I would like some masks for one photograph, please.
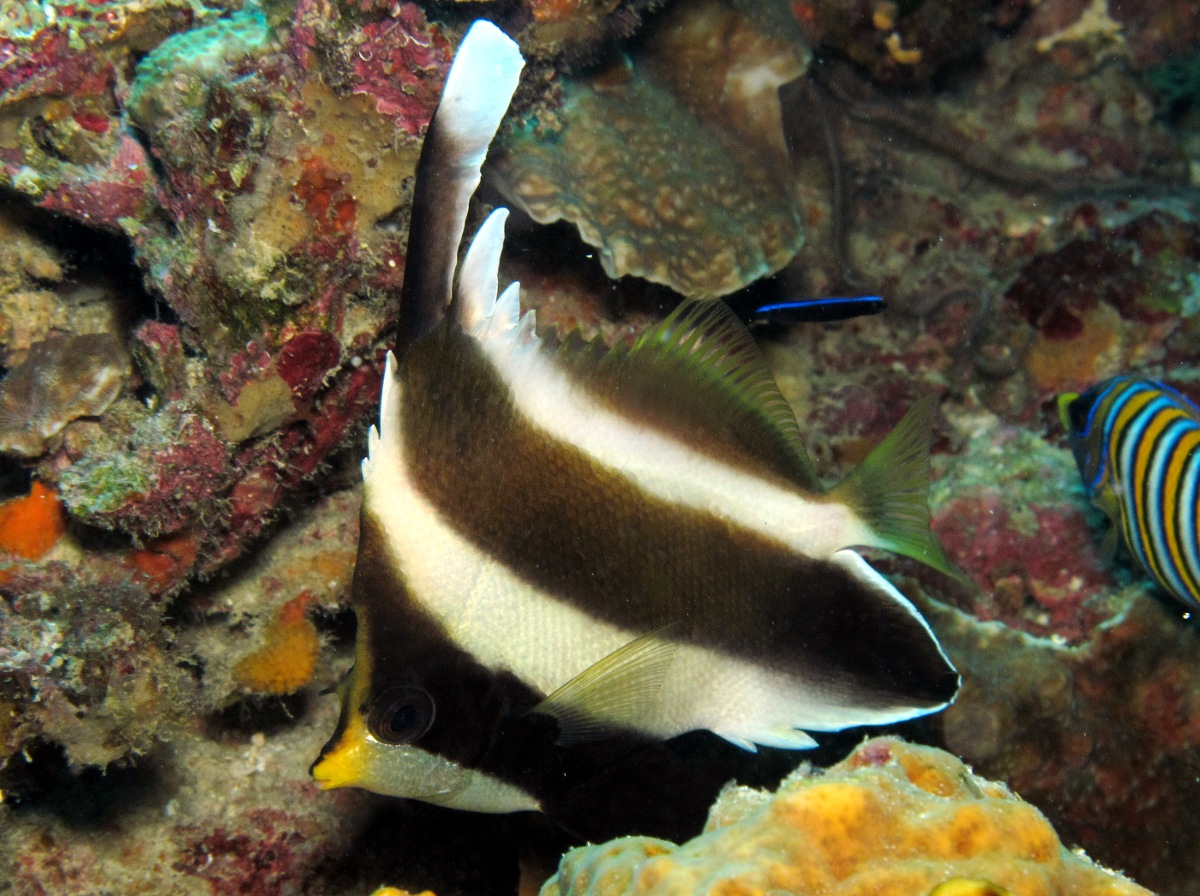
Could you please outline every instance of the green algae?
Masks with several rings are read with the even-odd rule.
[[[90,455],[64,471],[61,478],[64,500],[71,512],[85,518],[90,518],[115,512],[135,497],[149,490],[153,483],[152,472],[134,455],[119,454],[110,456]]]
[[[948,459],[934,458],[943,463],[940,475],[930,488],[930,504],[935,510],[946,506],[955,499],[985,491],[1003,492],[1017,505],[1016,497],[1026,504],[1050,506],[1068,503],[1086,508],[1088,500],[1070,451],[1050,443],[1040,434],[1021,428],[1003,427],[998,430],[986,421],[968,421],[972,429],[962,453]]]
[[[110,451],[94,451],[63,471],[60,477],[59,485],[63,499],[70,512],[91,522],[113,513],[154,488],[158,477],[157,463],[161,462],[162,453],[172,445],[171,415],[159,413],[140,419],[133,427],[124,445]]]

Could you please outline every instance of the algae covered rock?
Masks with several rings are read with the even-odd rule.
[[[45,452],[53,439],[72,421],[81,417],[99,416],[120,394],[129,373],[129,357],[121,343],[109,334],[99,333],[65,338],[55,337],[35,343],[30,349],[24,362],[12,369],[0,384],[0,453],[36,457]]]
[[[1020,896],[1047,896],[1052,893],[1130,895],[1149,892],[1064,846],[1042,813],[1000,784],[976,777],[961,761],[946,752],[889,738],[865,741],[845,760],[821,774],[802,767],[786,779],[774,795],[741,787],[728,787],[713,807],[704,834],[680,846],[652,838],[632,837],[572,850],[564,858],[556,875],[542,887],[541,896],[616,896],[620,894],[754,894],[776,892],[806,894],[923,896],[931,892],[1011,893]]]

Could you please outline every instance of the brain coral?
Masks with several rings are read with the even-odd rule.
[[[681,846],[643,836],[575,849],[565,856],[556,875],[542,887],[541,896],[617,896],[621,894],[760,894],[785,892],[807,896],[923,896],[952,881],[946,892],[1004,893],[1025,896],[1058,894],[1128,896],[1149,891],[1065,848],[1042,814],[1000,785],[974,776],[964,764],[946,752],[881,737],[864,743],[845,760],[822,774],[802,768],[785,780],[775,795],[740,787],[726,789],[713,808],[704,834]]]

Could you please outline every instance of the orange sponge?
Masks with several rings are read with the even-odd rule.
[[[645,837],[632,837],[570,851],[563,859],[558,872],[542,889],[541,896],[666,896],[683,893],[699,896],[760,896],[775,892],[803,893],[807,896],[1055,896],[1150,896],[1149,891],[1065,848],[1044,816],[1000,785],[975,776],[958,759],[945,752],[886,737],[865,742],[850,757],[822,774],[801,769],[788,778],[774,796],[745,788],[726,788],[712,810],[704,834],[681,846]]]
[[[233,677],[241,685],[249,690],[263,694],[282,695],[293,693],[308,684],[314,674],[320,649],[319,633],[307,615],[307,608],[312,599],[310,594],[304,593],[284,603],[267,628],[265,640],[260,647],[241,659],[233,668]]]
[[[0,505],[0,550],[17,557],[32,560],[40,559],[56,544],[65,531],[65,515],[56,493],[49,487],[38,481],[34,481],[30,493],[26,496],[10,500]]]
[[[124,562],[134,570],[136,580],[142,584],[153,594],[160,594],[182,586],[188,573],[195,564],[198,552],[197,538],[191,534],[183,533],[153,540],[141,548],[130,551]]]

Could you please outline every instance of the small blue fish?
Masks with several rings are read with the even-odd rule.
[[[738,317],[746,323],[776,323],[780,324],[836,322],[883,312],[887,306],[885,300],[878,296],[828,297],[816,298],[764,300],[759,298],[752,291],[743,296],[727,298],[726,302]]]
[[[1200,609],[1200,544],[1196,522],[1200,509],[1200,408],[1175,390],[1154,380],[1120,375],[1096,385],[1081,395],[1067,393],[1059,398],[1059,410],[1084,484],[1093,503],[1108,515],[1113,524],[1110,547],[1114,547],[1118,526],[1137,563],[1171,594],[1189,608]]]

